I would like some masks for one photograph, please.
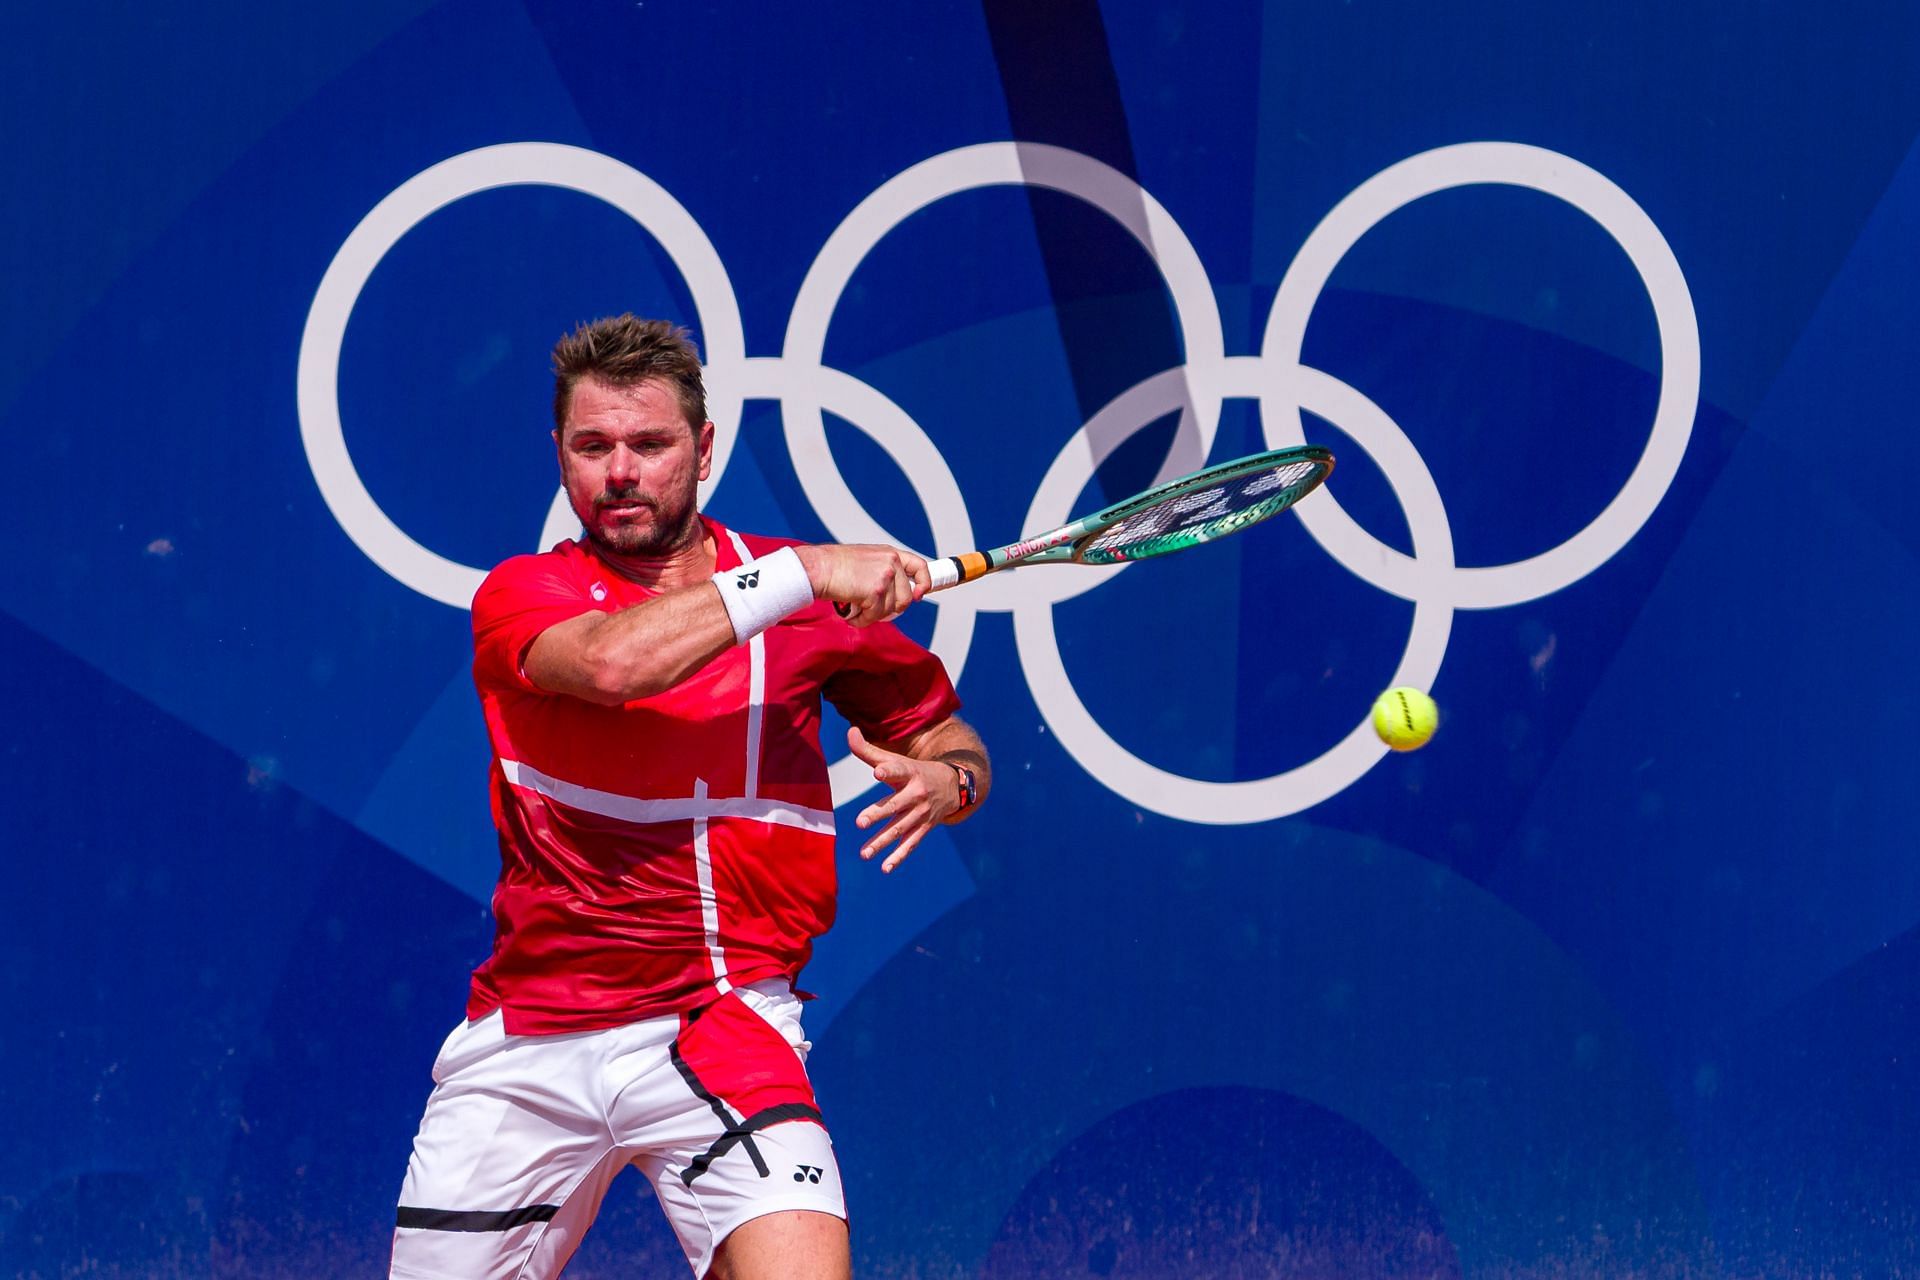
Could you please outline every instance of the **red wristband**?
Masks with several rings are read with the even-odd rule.
[[[946,761],[957,773],[960,797],[960,803],[956,813],[968,810],[978,802],[978,795],[976,779],[971,769],[952,761]]]

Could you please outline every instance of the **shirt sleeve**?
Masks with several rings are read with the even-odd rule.
[[[941,660],[888,622],[861,628],[846,627],[852,638],[845,662],[823,685],[823,693],[841,714],[870,739],[884,741],[905,739],[950,717],[962,706]]]
[[[511,558],[490,573],[474,597],[471,613],[475,647],[474,679],[481,688],[509,688],[545,693],[528,679],[524,671],[525,656],[536,638],[551,626],[600,608],[551,556],[528,556]]]

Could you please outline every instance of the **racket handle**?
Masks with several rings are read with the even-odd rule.
[[[961,555],[928,562],[931,584],[928,591],[938,591],[959,584],[973,581],[991,571],[993,564],[987,553],[973,551]]]
[[[958,558],[951,557],[927,562],[931,583],[928,591],[937,591],[949,588],[959,583],[962,577],[961,568]]]

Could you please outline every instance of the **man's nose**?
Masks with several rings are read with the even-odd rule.
[[[629,487],[637,482],[640,476],[640,458],[637,452],[623,445],[616,445],[611,452],[609,460],[609,481],[620,487]]]

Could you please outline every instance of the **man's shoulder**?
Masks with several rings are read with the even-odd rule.
[[[585,557],[576,542],[563,542],[546,551],[517,555],[500,562],[487,574],[475,596],[475,606],[483,602],[518,596],[527,592],[549,593],[558,588],[575,588],[580,586]]]

